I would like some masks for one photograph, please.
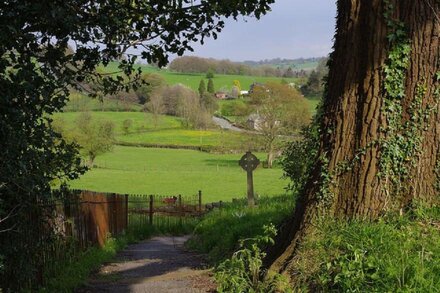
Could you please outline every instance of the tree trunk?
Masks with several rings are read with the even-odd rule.
[[[439,44],[440,24],[438,19],[440,2],[435,0],[389,1],[394,4],[390,17],[403,23],[410,43],[409,63],[405,71],[402,86],[405,95],[393,105],[399,105],[403,108],[396,129],[386,99],[390,92],[385,89],[387,84],[385,70],[393,45],[388,41],[392,30],[384,15],[386,8],[384,0],[339,0],[334,50],[331,57],[326,95],[324,99],[319,152],[320,156],[299,199],[292,219],[286,224],[274,250],[269,253],[269,259],[274,260],[271,269],[282,272],[288,272],[298,244],[307,233],[311,223],[318,213],[324,212],[328,215],[344,218],[355,217],[373,219],[390,210],[396,210],[406,207],[414,200],[422,200],[431,203],[437,199],[437,159],[439,153],[440,127],[438,111],[429,111],[430,107],[440,110],[438,102],[440,98],[435,92],[439,87],[440,55]],[[392,155],[390,160],[386,160],[390,142],[400,137],[400,150],[414,140],[415,144],[409,153],[402,152],[401,156],[408,155],[399,166]],[[387,165],[400,167],[389,172],[382,166]],[[408,174],[399,174],[403,166],[408,169]],[[429,112],[427,119],[416,119]],[[422,101],[417,103],[417,97]]]
[[[268,168],[272,168],[273,167],[274,153],[273,147],[270,147],[267,154],[267,166]]]
[[[89,168],[93,168],[94,161],[96,157],[96,155],[91,153],[89,153],[87,165]]]

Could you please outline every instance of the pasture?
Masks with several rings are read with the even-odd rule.
[[[225,201],[246,196],[246,174],[237,164],[242,154],[212,154],[189,150],[158,149],[115,146],[112,152],[97,157],[96,162],[97,167],[90,170],[78,180],[70,182],[72,188],[115,193],[130,194],[191,195],[196,194],[198,190],[203,190],[203,202]],[[266,169],[259,167],[254,173],[255,193],[261,195],[273,196],[284,193],[284,187],[288,184],[287,180],[282,179],[282,170],[278,168]],[[257,154],[260,160],[264,160],[264,154]]]
[[[256,139],[255,135],[246,134],[223,130],[215,127],[207,130],[198,130],[183,128],[180,118],[172,116],[161,115],[155,127],[152,114],[141,112],[91,112],[93,119],[112,121],[115,126],[116,140],[121,143],[140,144],[170,145],[183,146],[201,146],[218,147],[226,149],[243,149],[255,144]],[[73,129],[75,120],[81,113],[79,112],[56,113],[55,117],[64,125],[66,130]],[[128,133],[124,133],[122,127],[123,121],[127,119],[132,119],[132,124]]]
[[[224,88],[230,90],[233,85],[233,80],[239,80],[241,85],[242,90],[249,90],[251,84],[255,82],[264,83],[269,81],[280,82],[284,79],[286,81],[290,83],[298,83],[299,79],[295,78],[260,77],[260,76],[231,75],[215,74],[213,79],[215,90],[218,91]],[[183,84],[196,91],[197,91],[201,79],[205,79],[206,83],[206,74],[204,73],[197,74],[172,72],[166,69],[160,69],[147,65],[139,65],[144,73],[156,73],[162,76],[169,85]],[[101,69],[106,72],[118,72],[117,62],[112,62],[106,67]]]

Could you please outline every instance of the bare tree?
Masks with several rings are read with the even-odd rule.
[[[154,126],[156,129],[160,120],[160,115],[164,113],[165,111],[165,107],[164,100],[162,94],[155,94],[150,97],[150,99],[145,106],[145,110],[146,110],[152,114]]]

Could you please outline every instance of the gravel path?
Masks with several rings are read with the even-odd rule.
[[[89,280],[87,286],[83,287],[76,291],[77,293],[94,292],[137,292],[160,293],[164,292],[177,293],[177,292],[188,293],[215,292],[215,285],[212,279],[210,270],[205,269],[207,266],[200,255],[186,251],[183,246],[184,242],[190,237],[184,236],[182,237],[156,237],[144,242],[128,246],[125,250],[118,254],[115,261],[104,266]]]

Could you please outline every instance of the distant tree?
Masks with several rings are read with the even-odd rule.
[[[210,78],[208,79],[207,92],[213,94],[215,93],[214,83],[212,78]]]
[[[182,56],[184,57],[179,57],[173,60],[169,65],[169,69],[173,71],[185,73],[206,73],[210,68],[215,67],[215,61],[210,59],[203,58],[195,56]]]
[[[239,87],[238,87],[234,85],[231,90],[231,96],[234,98],[238,98],[240,94],[240,92]]]
[[[206,78],[209,79],[215,78],[214,77],[214,71],[211,67],[207,72],[206,74]]]
[[[217,109],[218,111],[218,105],[217,101],[213,95],[214,94],[209,93],[205,93],[200,99],[201,107],[206,111],[211,114],[213,114]]]
[[[165,109],[164,100],[162,95],[160,94],[156,94],[152,96],[151,96],[149,101],[147,103],[145,109],[150,112],[153,116],[153,119],[154,127],[157,128],[160,119],[160,115],[164,113]]]
[[[199,86],[198,88],[199,96],[202,97],[203,97],[203,96],[206,92],[206,86],[204,80],[202,80],[204,79],[200,80]]]
[[[294,77],[294,72],[292,68],[290,66],[285,72],[283,75],[283,77],[287,78],[291,78]]]
[[[125,119],[122,124],[122,129],[125,135],[129,134],[131,128],[133,124],[133,120],[131,119]]]
[[[311,115],[307,101],[302,97],[298,91],[288,86],[278,83],[270,82],[264,85],[258,85],[254,86],[253,91],[250,97],[249,103],[254,111],[258,115],[261,122],[259,126],[261,134],[264,139],[264,147],[267,153],[267,159],[268,167],[271,168],[273,163],[276,147],[275,143],[278,135],[290,135],[310,122]]]
[[[237,87],[239,93],[240,93],[242,88],[241,87],[240,81],[238,80],[233,80],[233,86]]]
[[[327,58],[323,58],[318,64],[317,68],[311,72],[309,76],[306,84],[301,88],[301,92],[306,96],[320,97],[323,95],[324,89],[324,85],[323,80],[326,75],[327,75],[328,71],[328,69],[326,63],[328,59]]]
[[[317,71],[313,70],[310,74],[306,84],[301,88],[302,93],[306,96],[318,96],[323,93],[323,88],[322,81],[321,81],[319,73]]]
[[[208,127],[211,122],[211,113],[203,106],[206,101],[202,102],[203,99],[193,90],[181,84],[167,87],[163,90],[162,95],[164,107],[164,113],[177,116],[182,118],[181,121],[183,126],[187,128],[196,128],[200,129]],[[209,95],[205,92],[204,96]]]
[[[72,140],[80,145],[80,152],[88,158],[87,165],[91,168],[96,157],[111,150],[114,143],[114,124],[110,121],[94,121],[92,116],[89,112],[84,112],[79,115],[75,122],[75,128],[67,138]]]
[[[141,79],[142,79],[143,83],[139,88],[135,90],[136,95],[140,104],[143,105],[147,102],[148,102],[151,96],[155,94],[155,92],[160,91],[166,84],[166,83],[165,79],[161,75],[154,73],[147,73],[142,75]]]
[[[198,96],[196,92],[185,86],[181,84],[170,86],[165,87],[162,93],[165,114],[176,116],[181,116],[181,110],[180,112],[181,102],[184,99],[193,99],[193,95],[198,104]]]

